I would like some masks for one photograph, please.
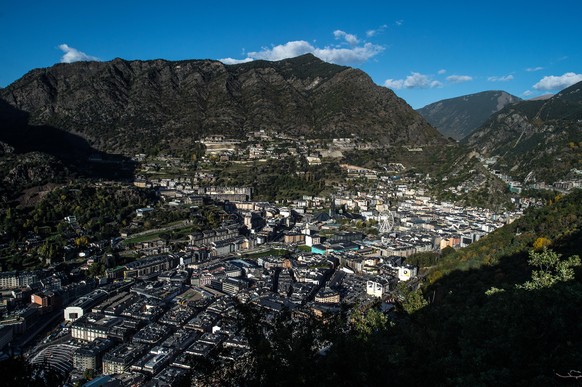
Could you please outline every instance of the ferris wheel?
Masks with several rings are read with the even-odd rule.
[[[377,218],[378,226],[377,224],[378,230],[380,235],[389,234],[393,229],[395,221],[394,220],[394,216],[391,210],[386,210],[378,214]]]

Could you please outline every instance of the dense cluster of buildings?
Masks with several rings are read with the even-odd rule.
[[[9,342],[13,335],[29,331],[27,326],[34,316],[57,311],[67,330],[58,343],[45,342],[35,361],[51,362],[52,356],[59,361],[53,366],[79,380],[87,368],[121,382],[158,378],[175,381],[190,372],[193,358],[210,358],[216,361],[234,361],[246,355],[250,349],[235,305],[240,302],[250,303],[272,317],[288,309],[297,316],[316,316],[321,318],[341,310],[341,305],[367,305],[377,301],[392,302],[398,282],[418,280],[418,267],[406,264],[406,258],[416,253],[466,246],[516,217],[518,213],[495,214],[484,210],[459,208],[447,203],[438,203],[403,184],[391,185],[391,196],[381,192],[338,195],[330,200],[309,196],[283,205],[245,200],[222,201],[227,217],[220,227],[188,234],[188,243],[177,251],[172,248],[108,269],[100,281],[64,283],[56,274],[46,272],[2,273],[1,287],[20,290],[32,303],[14,312],[27,324],[18,324],[10,312],[3,315],[0,343]],[[375,236],[348,225],[358,223],[371,225],[382,231]],[[250,191],[243,188],[211,191],[226,195],[251,195]],[[156,209],[143,209],[135,216],[147,218]],[[397,198],[397,204],[385,197]]]
[[[45,364],[70,377],[69,382],[81,380],[86,370],[96,373],[100,383],[115,381],[123,385],[151,382],[171,385],[197,370],[192,368],[193,358],[229,362],[244,358],[250,350],[237,304],[251,304],[271,320],[284,311],[290,311],[293,319],[311,316],[322,318],[351,306],[393,302],[398,283],[404,282],[416,284],[421,280],[418,268],[405,262],[413,254],[466,246],[521,215],[519,211],[499,213],[473,208],[462,208],[432,200],[421,188],[371,169],[343,163],[342,168],[349,179],[373,182],[368,188],[355,192],[340,183],[333,197],[304,196],[283,204],[253,201],[253,190],[248,187],[214,187],[212,172],[199,172],[191,178],[142,178],[135,181],[138,186],[157,187],[165,206],[180,206],[195,212],[209,203],[221,208],[220,226],[210,229],[189,231],[182,243],[173,244],[161,238],[134,238],[132,243],[122,243],[120,237],[109,243],[141,258],[109,266],[97,280],[87,280],[78,269],[74,274],[49,271],[0,273],[3,309],[0,315],[0,349],[9,354],[9,344],[17,341],[24,349],[37,333],[58,322],[64,323],[35,347],[31,361]],[[268,158],[275,154],[268,144],[269,134],[258,132],[252,135],[267,141],[241,149],[240,143],[218,137],[206,139],[207,157],[237,161],[237,157]],[[289,147],[287,153],[305,156],[310,164],[317,164],[324,157],[334,157],[335,152],[357,149],[361,145],[351,139],[333,139],[332,143],[316,152],[306,146]],[[136,210],[135,217],[140,221],[150,219],[159,208],[145,207]],[[98,259],[106,243],[87,249],[87,266]],[[404,165],[392,163],[384,167],[392,173],[403,173]],[[174,159],[164,160],[171,166]]]
[[[266,255],[255,258],[225,257],[217,259],[209,256],[205,261],[186,263],[169,254],[145,258],[124,266],[123,276],[110,279],[108,283],[94,288],[71,302],[59,313],[67,325],[51,338],[40,344],[34,352],[34,363],[43,362],[58,371],[70,375],[71,381],[80,380],[88,369],[113,381],[144,380],[159,378],[175,381],[192,371],[192,358],[204,358],[219,361],[235,361],[249,353],[250,346],[245,336],[242,321],[236,306],[240,302],[253,304],[256,308],[273,317],[285,310],[298,312],[297,316],[315,315],[320,317],[339,311],[341,303],[364,304],[378,298],[385,299],[398,281],[397,267],[383,267],[379,258],[367,260],[366,266],[378,266],[373,274],[355,268],[354,262],[359,259],[356,254],[351,258],[335,253],[322,255],[310,252],[298,252],[284,256]]]

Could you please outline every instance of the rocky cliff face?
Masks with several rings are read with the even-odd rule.
[[[52,156],[40,152],[18,153],[7,152],[3,154],[0,152],[0,207],[4,206],[17,198],[19,194],[23,189],[47,183],[57,183],[66,181],[74,176],[68,168],[59,160]]]
[[[418,110],[418,111],[428,122],[439,130],[444,136],[453,138],[457,140],[461,140],[483,124],[493,114],[510,104],[520,101],[521,99],[503,91],[486,91],[484,92],[443,100],[426,106]]]
[[[531,172],[534,179],[549,182],[561,178],[577,169],[582,170],[582,82],[565,89],[548,100],[524,101],[508,106],[490,118],[486,123],[467,138],[466,143],[484,155],[498,158],[497,167],[517,178],[523,178]]]
[[[79,135],[93,147],[101,151],[130,154],[159,150],[184,150],[205,135],[218,134],[241,138],[249,131],[267,129],[286,133],[293,136],[324,137],[356,136],[386,144],[435,144],[444,141],[435,129],[390,90],[376,85],[360,70],[325,63],[310,54],[277,62],[259,61],[236,65],[226,65],[212,60],[196,60],[173,62],[163,60],[143,61],[79,62],[71,64],[59,64],[50,68],[34,70],[0,92],[1,97],[14,111],[26,115],[29,126],[48,126]]]

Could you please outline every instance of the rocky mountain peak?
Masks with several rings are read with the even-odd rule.
[[[468,135],[483,124],[491,115],[499,111],[510,104],[520,101],[521,99],[503,91],[495,90],[477,93],[444,100],[428,105],[418,110],[419,113],[445,136],[460,140]]]
[[[0,92],[0,97],[14,111],[26,115],[28,125],[46,125],[81,136],[93,147],[102,151],[130,154],[162,149],[169,151],[188,149],[199,139],[213,133],[243,139],[249,131],[265,129],[297,136],[327,138],[353,136],[386,144],[432,144],[444,141],[437,131],[389,89],[375,85],[368,75],[357,69],[327,63],[310,54],[297,57],[276,62],[260,61],[229,65],[213,60],[193,60],[171,61],[159,59],[146,61],[117,59],[107,62],[78,62],[70,64],[58,64],[49,68],[33,70]]]

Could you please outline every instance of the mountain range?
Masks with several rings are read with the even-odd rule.
[[[189,149],[199,139],[214,134],[243,139],[249,131],[266,129],[297,137],[326,138],[353,136],[387,145],[412,144],[416,145],[445,143],[441,135],[405,102],[388,89],[377,85],[361,70],[325,63],[309,53],[295,58],[274,62],[262,61],[233,65],[211,60],[192,60],[172,62],[164,60],[138,61],[115,60],[108,62],[77,62],[33,70],[0,92],[0,119],[3,125],[0,140],[29,148],[34,138],[23,139],[20,134],[25,129],[44,127],[68,137],[72,136],[99,151],[129,155]],[[36,137],[42,136],[43,131],[35,130]]]
[[[582,170],[582,81],[563,90],[549,99],[522,101],[507,106],[489,118],[487,122],[465,139],[465,143],[485,156],[496,159],[496,168],[518,179],[524,179],[529,175],[532,180],[551,182],[564,177],[571,173]]]
[[[441,132],[444,136],[452,138],[456,140],[460,140],[467,136],[487,121],[490,116],[510,104],[520,101],[522,99],[502,91],[486,91],[477,93],[439,101],[428,105],[422,108],[417,110],[427,121]]]
[[[262,61],[231,65],[211,60],[168,61],[164,60],[141,61],[79,62],[33,70],[0,92],[0,140],[17,153],[39,151],[60,158],[87,159],[91,154],[100,153],[132,156],[138,153],[188,153],[206,136],[218,134],[237,139],[245,139],[248,133],[257,130],[272,130],[292,137],[319,138],[355,137],[380,146],[403,145],[424,146],[447,144],[447,140],[431,124],[437,127],[444,135],[458,139],[464,138],[463,145],[497,161],[494,167],[520,180],[528,176],[538,180],[554,180],[582,167],[582,141],[579,121],[582,117],[582,96],[579,83],[548,99],[523,101],[503,91],[488,91],[440,101],[415,111],[388,88],[378,86],[361,70],[327,63],[308,54],[276,62]]]

